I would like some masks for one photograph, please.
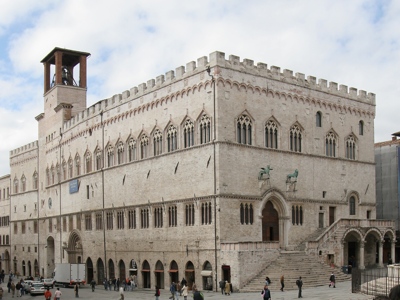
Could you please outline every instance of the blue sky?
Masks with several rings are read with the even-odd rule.
[[[207,56],[214,51],[226,52],[226,56],[233,55],[272,65],[335,82],[376,94],[377,102],[375,124],[375,142],[391,140],[391,134],[400,130],[398,119],[400,108],[398,79],[400,67],[400,1],[370,0],[338,0],[334,1],[296,0],[258,0],[248,1],[226,0],[213,1],[141,0],[132,1],[126,0],[75,0],[61,1],[1,0],[0,21],[0,136],[0,176],[9,174],[9,151],[37,140],[37,124],[34,117],[43,112],[43,66],[40,62],[55,46],[92,53],[88,63],[88,105],[122,92],[203,56]]]

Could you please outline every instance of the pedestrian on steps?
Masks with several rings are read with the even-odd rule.
[[[335,276],[332,271],[332,274],[331,274],[329,279],[330,281],[329,287],[333,286],[334,289],[335,287]]]
[[[284,276],[282,273],[282,276],[280,278],[281,289],[280,289],[283,293],[284,285]]]
[[[297,281],[296,279],[296,284],[298,287],[298,298],[303,298],[302,295],[302,288],[303,282],[301,277],[301,275]]]

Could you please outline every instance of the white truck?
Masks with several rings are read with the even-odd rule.
[[[65,287],[71,286],[77,284],[82,285],[86,284],[86,268],[85,264],[58,263],[56,263],[54,273],[54,277],[55,285],[61,285]]]

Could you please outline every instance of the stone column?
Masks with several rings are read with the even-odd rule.
[[[378,264],[381,269],[383,266],[383,246],[385,241],[383,240],[382,239],[379,243],[379,251],[378,255],[379,259],[379,263]]]
[[[347,242],[345,241],[344,240],[341,244],[341,246],[340,250],[341,256],[340,260],[341,262],[341,266],[347,265],[349,260],[348,256],[347,251],[345,253],[346,247]]]
[[[392,240],[391,243],[391,255],[392,263],[394,264],[396,263],[395,250],[396,241],[394,240]]]
[[[365,241],[359,241],[359,269],[365,269],[364,252],[365,245]]]

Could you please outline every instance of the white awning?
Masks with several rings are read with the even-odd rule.
[[[210,270],[202,270],[201,272],[201,276],[207,277],[212,276],[212,271]]]
[[[137,271],[137,269],[129,269],[129,271]]]

